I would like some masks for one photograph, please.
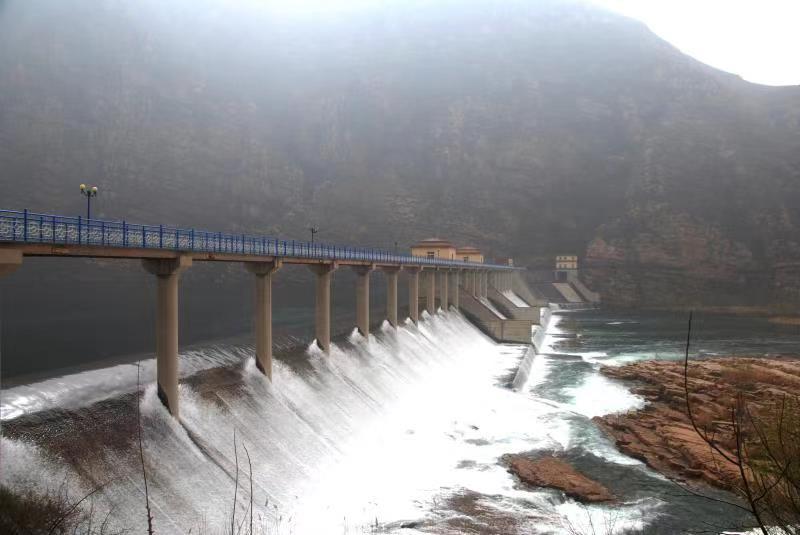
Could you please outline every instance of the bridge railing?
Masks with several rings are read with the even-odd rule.
[[[291,240],[283,240],[273,237],[215,232],[193,229],[184,229],[161,225],[146,225],[133,223],[36,213],[26,210],[20,211],[0,210],[0,242],[47,243],[58,245],[71,245],[171,250],[178,251],[304,258],[330,260],[350,260],[370,262],[455,267],[473,267],[509,270],[520,269],[509,266],[420,257],[386,251],[381,249]]]

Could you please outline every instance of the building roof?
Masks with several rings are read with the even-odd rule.
[[[439,248],[455,248],[449,241],[443,239],[437,238],[427,238],[429,239],[422,240],[411,247],[418,248],[432,247]]]
[[[467,254],[481,254],[480,250],[472,246],[465,246],[461,247],[457,247],[457,253],[462,254],[460,253]]]

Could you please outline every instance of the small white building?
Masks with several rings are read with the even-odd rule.
[[[578,255],[557,255],[555,261],[554,280],[561,282],[576,280],[578,276]]]

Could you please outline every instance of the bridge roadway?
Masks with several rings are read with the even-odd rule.
[[[411,256],[374,248],[279,239],[272,237],[184,229],[161,225],[148,225],[19,211],[0,210],[0,277],[13,272],[22,265],[24,257],[67,257],[125,259],[141,259],[144,268],[158,278],[157,294],[156,347],[158,395],[173,415],[178,418],[178,286],[181,274],[196,261],[241,262],[255,277],[255,323],[256,361],[258,367],[271,381],[272,375],[272,277],[285,264],[306,265],[316,276],[316,299],[315,322],[316,343],[325,353],[330,350],[331,273],[340,266],[349,266],[356,272],[356,323],[361,335],[369,336],[369,284],[371,271],[381,270],[387,278],[387,303],[386,318],[394,328],[398,325],[397,277],[401,271],[408,274],[409,317],[416,323],[419,318],[419,290],[421,273],[425,290],[424,309],[431,314],[436,313],[437,278],[441,309],[446,311],[452,306],[459,309],[459,288],[477,297],[486,297],[489,284],[499,289],[511,289],[513,275],[520,269],[510,266]]]

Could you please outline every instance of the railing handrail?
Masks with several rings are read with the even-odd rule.
[[[0,210],[0,242],[41,242],[127,248],[149,248],[180,251],[231,253],[238,254],[283,257],[316,258],[334,260],[355,260],[386,263],[491,269],[496,270],[522,270],[519,267],[414,256],[409,254],[392,252],[379,248],[354,246],[335,243],[300,241],[293,239],[282,239],[270,236],[226,233],[173,226],[130,223],[125,220],[86,219],[80,216],[65,216],[27,211]],[[9,234],[1,225],[8,219],[22,223],[21,235],[18,236],[16,226],[12,226]],[[100,232],[99,239],[92,232]],[[121,236],[113,235],[116,230]]]

